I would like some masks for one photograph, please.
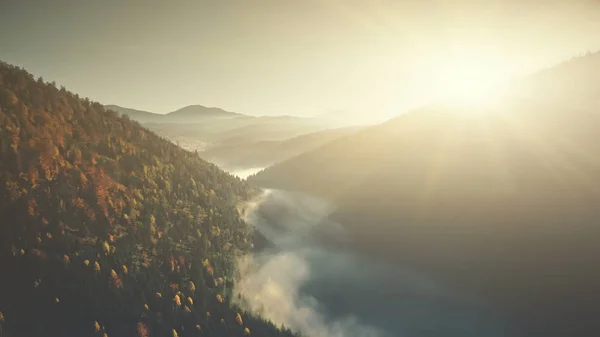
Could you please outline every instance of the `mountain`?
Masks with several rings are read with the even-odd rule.
[[[250,118],[253,117],[241,114],[227,111],[219,108],[211,107],[207,107],[200,105],[191,105],[166,114],[166,121],[173,123],[189,123],[200,122],[209,119]]]
[[[231,129],[218,134],[216,140],[219,145],[228,145],[247,144],[248,142],[267,141],[279,141],[331,128],[330,124],[323,123],[319,120],[301,117],[283,116],[263,116],[255,119],[250,123],[236,125]]]
[[[219,108],[211,107],[207,107],[200,105],[190,105],[166,114],[162,114],[122,107],[115,105],[105,105],[104,108],[118,112],[122,115],[128,115],[130,118],[142,123],[196,123],[214,119],[243,118],[251,118],[253,117],[241,114],[227,111]]]
[[[145,125],[160,135],[180,144],[184,144],[187,149],[202,151],[209,148],[225,146],[233,146],[268,141],[280,141],[294,137],[327,129],[331,126],[309,118],[275,116],[246,118],[214,119],[200,123],[150,123]]]
[[[108,110],[112,110],[117,112],[122,115],[126,115],[130,118],[141,123],[159,123],[165,120],[165,115],[150,112],[146,111],[127,108],[122,107],[115,105],[105,105],[104,108]]]
[[[144,124],[148,128],[162,136],[182,145],[187,149],[202,151],[213,146],[235,145],[267,141],[278,141],[334,127],[337,123],[320,119],[288,116],[266,116],[256,117],[228,111],[219,108],[207,107],[200,105],[191,105],[163,115],[150,112],[126,108],[114,105],[106,105],[105,108],[128,116],[132,119]]]
[[[250,142],[235,142],[234,145],[225,145],[213,147],[201,153],[202,157],[222,167],[233,169],[253,167],[264,167],[290,158],[323,145],[335,139],[346,136],[358,131],[360,127],[346,127],[348,128],[332,129],[306,134],[283,140]],[[229,142],[234,141],[229,138]]]
[[[230,304],[233,286],[237,280],[234,260],[251,249],[253,232],[240,217],[238,204],[259,192],[213,165],[161,138],[130,119],[40,79],[36,80],[23,69],[0,62],[0,219],[0,265],[2,269],[2,285],[0,289],[0,336],[249,336],[292,336],[291,332],[281,329]]]
[[[249,182],[265,187],[304,191],[336,201],[338,208],[329,218],[342,224],[354,238],[348,248],[363,250],[380,258],[393,261],[400,267],[424,273],[485,303],[511,326],[517,327],[506,334],[512,336],[563,336],[571,334],[591,336],[600,332],[600,324],[593,314],[600,311],[600,271],[597,267],[600,248],[600,163],[597,150],[600,139],[600,106],[597,97],[600,74],[600,52],[574,59],[515,83],[503,99],[485,106],[437,104],[412,111],[383,124],[371,127],[275,165],[249,178]]]
[[[587,54],[562,63],[556,66],[542,70],[517,83],[517,90],[528,97],[533,100],[543,101],[549,98],[552,103],[563,108],[567,108],[583,110],[593,109],[597,112],[597,108],[600,104],[600,87],[596,85],[597,79],[597,75],[600,71],[600,52]]]

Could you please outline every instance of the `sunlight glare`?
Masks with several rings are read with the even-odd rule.
[[[505,81],[508,80],[505,75],[503,64],[474,58],[469,59],[464,58],[462,59],[453,59],[440,65],[433,75],[434,81],[434,89],[435,93],[438,98],[451,103],[469,106],[478,106],[490,103],[496,98],[498,98],[505,92],[506,88]]]

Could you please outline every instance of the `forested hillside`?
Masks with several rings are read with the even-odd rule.
[[[529,329],[525,336],[592,335],[600,330],[600,323],[588,313],[600,311],[600,270],[597,265],[600,248],[600,159],[597,152],[600,141],[600,106],[592,92],[597,90],[600,71],[600,53],[572,60],[534,76],[499,103],[486,106],[463,106],[435,105],[412,111],[384,124],[372,127],[266,169],[248,180],[261,186],[306,191],[329,198],[339,205],[332,217],[350,230],[355,239],[350,245],[396,262],[404,267],[421,271],[488,302]]]
[[[234,259],[251,248],[252,233],[240,218],[236,205],[257,193],[244,182],[227,174],[215,166],[157,136],[133,121],[55,85],[34,77],[22,69],[0,62],[0,264],[2,271],[0,290],[0,335],[13,337],[80,336],[291,336],[290,331],[282,331],[269,323],[240,311],[229,304],[234,273]]]

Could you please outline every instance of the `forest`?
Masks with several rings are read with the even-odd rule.
[[[233,285],[236,281],[235,259],[252,249],[254,233],[240,217],[239,204],[259,193],[257,189],[201,159],[197,153],[184,150],[116,112],[32,75],[22,68],[0,62],[0,263],[2,270],[0,293],[0,337],[39,336],[83,336],[106,337],[129,336],[293,336],[290,331],[245,312],[230,304]]]

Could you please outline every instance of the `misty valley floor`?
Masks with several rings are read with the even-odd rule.
[[[342,226],[323,221],[333,208],[323,201],[312,197],[279,190],[267,190],[260,201],[256,203],[247,217],[247,221],[257,227],[273,246],[254,254],[252,261],[245,261],[246,273],[238,291],[244,294],[246,300],[243,304],[249,309],[261,313],[276,323],[285,325],[313,336],[342,336],[351,337],[378,336],[437,336],[508,336],[506,325],[493,310],[468,294],[458,293],[427,277],[354,251],[337,248],[326,243],[336,240],[345,240]]]

